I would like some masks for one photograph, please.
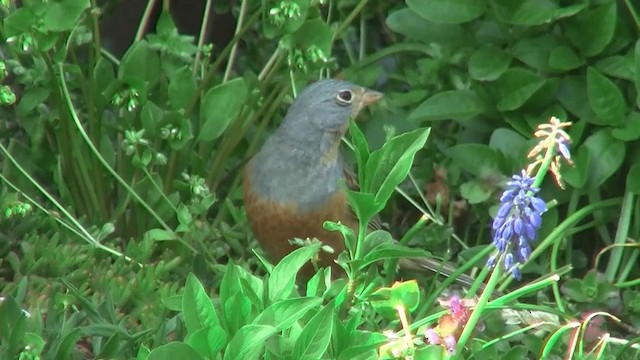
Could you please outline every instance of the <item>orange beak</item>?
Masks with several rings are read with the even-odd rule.
[[[363,107],[365,107],[372,104],[377,102],[378,101],[383,98],[383,94],[377,91],[366,89],[365,88],[363,95],[362,101]]]

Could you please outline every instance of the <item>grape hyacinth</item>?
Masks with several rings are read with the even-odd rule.
[[[542,222],[541,215],[547,210],[546,203],[535,195],[539,192],[539,188],[533,187],[534,180],[524,169],[521,174],[513,176],[511,181],[507,182],[507,187],[500,199],[500,206],[492,226],[494,233],[493,244],[498,250],[498,255],[494,255],[489,258],[487,265],[492,268],[495,264],[498,256],[504,254],[504,270],[510,272],[515,279],[520,280],[521,274],[517,266],[527,261],[532,252],[531,245],[537,238],[537,234]]]

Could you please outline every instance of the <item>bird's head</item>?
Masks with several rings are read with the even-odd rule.
[[[289,109],[281,127],[282,131],[305,138],[312,134],[333,134],[337,136],[343,136],[348,128],[349,119],[355,118],[364,107],[376,102],[382,98],[382,93],[359,86],[347,81],[330,79],[318,81],[306,87],[297,97]]]

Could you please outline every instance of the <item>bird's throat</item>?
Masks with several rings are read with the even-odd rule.
[[[321,155],[322,163],[327,166],[334,164],[338,161],[338,159],[340,144],[341,139],[344,134],[341,130],[340,132],[324,132],[321,143]]]

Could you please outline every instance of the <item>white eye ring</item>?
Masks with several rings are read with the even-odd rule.
[[[351,90],[347,89],[343,90],[341,90],[337,93],[336,98],[338,104],[341,105],[345,106],[351,104],[351,103],[353,99],[353,94]]]

